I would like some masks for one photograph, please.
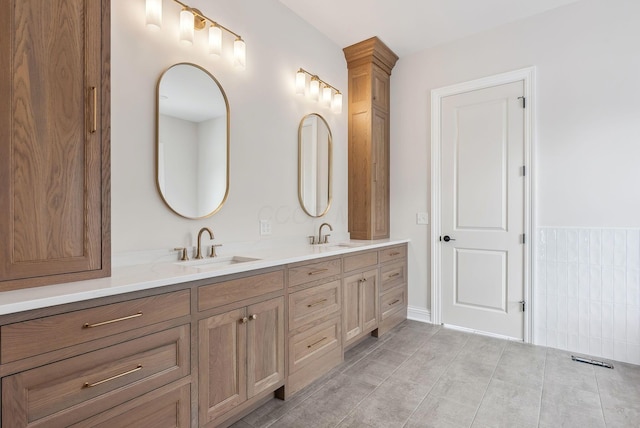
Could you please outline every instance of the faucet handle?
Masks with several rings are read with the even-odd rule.
[[[211,244],[211,248],[210,252],[209,257],[217,257],[216,251],[216,247],[220,247],[224,245],[222,244],[213,244],[212,246]]]
[[[331,234],[327,234],[323,236],[325,237],[324,238],[323,243],[326,244],[329,242],[328,238],[330,235]]]
[[[178,247],[174,248],[174,251],[180,251],[180,259],[181,261],[185,261],[189,260],[189,259],[186,247]]]
[[[315,245],[316,243],[315,241],[316,237],[314,236],[308,236],[309,240],[309,242],[311,245]]]

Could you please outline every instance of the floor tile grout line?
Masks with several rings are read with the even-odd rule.
[[[416,407],[411,413],[402,426],[405,428],[411,418],[426,399],[430,394],[433,389],[443,375],[453,363],[464,347],[470,338],[468,336],[464,343],[455,355],[450,361],[446,367],[435,380],[433,384],[427,393]],[[436,332],[434,335],[438,333]]]
[[[368,394],[354,406],[352,410],[345,415],[334,427],[335,428],[337,427],[355,411],[360,405],[364,401],[368,398],[385,382],[407,361],[414,355],[415,355],[422,346],[421,345],[412,353],[385,378]],[[435,333],[429,336],[429,338],[436,334],[440,330],[438,329]],[[378,347],[379,347],[387,341],[380,343]]]
[[[501,352],[497,362],[489,379],[489,382],[477,407],[472,420],[471,423],[470,427],[473,426],[480,408],[485,397],[489,387],[497,369],[497,368],[506,348],[506,343]]]

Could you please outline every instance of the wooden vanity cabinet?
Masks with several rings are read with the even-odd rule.
[[[344,346],[347,347],[370,333],[378,327],[379,302],[378,254],[375,250],[346,256],[344,258],[343,297],[344,301],[343,322],[343,328]]]
[[[217,426],[248,408],[254,401],[272,393],[284,384],[285,374],[285,310],[284,297],[281,296],[247,305],[241,302],[232,309],[201,319],[198,324],[199,412],[199,426]],[[245,298],[260,299],[254,290],[262,290],[261,283],[268,287],[279,288],[281,295],[284,288],[284,272],[280,271],[247,277],[199,288],[199,296],[204,298],[218,291],[229,290],[230,283],[236,289],[246,290]],[[210,309],[205,307],[199,302],[200,309]]]
[[[390,132],[390,75],[398,57],[385,45],[376,36],[343,49],[348,69],[348,210],[349,230],[351,239],[377,239],[388,238],[390,233],[389,204]]]
[[[110,0],[0,0],[0,156],[0,261],[0,291],[110,276],[110,165],[109,122]]]
[[[0,328],[2,402],[0,415],[2,428],[87,426],[87,420],[104,418],[103,412],[109,412],[120,421],[135,420],[135,414],[125,410],[132,400],[141,405],[139,398],[160,388],[181,385],[189,389],[191,366],[190,290],[183,290],[6,324]],[[184,397],[179,406],[185,407]]]
[[[373,336],[379,337],[392,329],[407,318],[408,297],[407,266],[407,244],[402,245],[386,248],[378,251],[378,255],[380,262],[379,272],[380,282],[379,297],[380,301],[379,324],[378,329]]]
[[[341,257],[334,257],[317,262],[304,262],[288,266],[289,285],[288,292],[288,364],[285,397],[291,396],[342,362],[343,358],[342,347],[342,289],[341,284],[342,262]]]

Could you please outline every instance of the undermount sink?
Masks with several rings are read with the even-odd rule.
[[[237,256],[224,256],[222,257],[205,258],[201,259],[188,261],[183,261],[175,263],[179,265],[192,268],[203,271],[217,269],[237,264],[261,260],[256,258]]]
[[[356,248],[361,246],[365,244],[355,243],[330,243],[322,246],[321,248],[324,248],[328,250],[333,250],[349,248]]]

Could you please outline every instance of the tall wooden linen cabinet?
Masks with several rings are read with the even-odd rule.
[[[348,218],[350,237],[354,239],[377,239],[388,238],[390,232],[389,207],[390,83],[391,71],[398,58],[377,36],[343,49],[348,67],[348,164],[349,171],[348,192]]]
[[[110,47],[110,0],[0,0],[0,138],[0,274],[0,291],[108,276],[110,272],[110,110],[109,73]]]

